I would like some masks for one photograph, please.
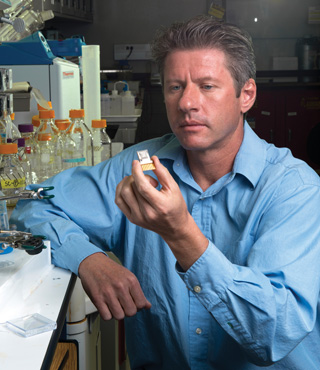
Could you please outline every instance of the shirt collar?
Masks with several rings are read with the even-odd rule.
[[[245,120],[244,127],[244,135],[243,140],[234,162],[232,173],[233,175],[240,174],[247,178],[249,180],[253,187],[255,187],[265,166],[266,156],[266,151],[265,142],[260,139]],[[161,159],[168,159],[174,161],[179,161],[181,162],[185,155],[185,151],[181,146],[177,138],[172,134],[172,138],[161,148],[155,154]]]
[[[244,134],[243,141],[237,154],[234,163],[232,172],[235,174],[240,174],[246,177],[251,183],[255,187],[260,177],[265,166],[266,156],[266,143],[258,137],[245,120],[244,129]]]
[[[175,161],[178,157],[179,159],[181,155],[184,155],[184,150],[180,144],[178,140],[174,134],[168,134],[172,136],[171,140],[170,140],[155,153],[159,158],[160,159],[167,159]]]

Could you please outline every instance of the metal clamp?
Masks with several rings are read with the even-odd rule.
[[[41,187],[35,190],[26,190],[18,191],[13,195],[8,196],[4,195],[5,196],[0,196],[0,200],[19,199],[35,199],[33,200],[40,199],[38,200],[46,199],[50,199],[54,197],[53,193],[48,195],[47,194],[43,194],[43,192],[49,191],[55,188],[52,186],[47,187]]]
[[[1,248],[5,249],[9,247],[21,249],[25,250],[28,254],[32,255],[40,253],[46,247],[42,241],[47,237],[39,235],[32,235],[31,233],[14,230],[0,230],[0,243],[2,243]],[[42,192],[50,191],[55,188],[52,186],[47,187],[40,187],[35,190],[28,190],[16,191],[14,195],[8,196],[0,196],[0,200],[17,199],[40,199],[40,200],[53,198],[54,197],[53,193],[48,195]]]
[[[4,243],[0,246],[4,249],[9,247],[21,249],[25,250],[28,254],[33,255],[40,253],[46,247],[43,242],[46,238],[45,236],[37,235],[32,235],[31,233],[18,231],[14,230],[0,230],[0,243]]]

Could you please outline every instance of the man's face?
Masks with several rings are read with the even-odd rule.
[[[246,94],[242,91],[240,97],[237,98],[232,77],[226,66],[224,52],[214,49],[193,49],[191,50],[176,50],[169,54],[166,59],[164,69],[164,95],[168,118],[172,130],[186,150],[196,151],[219,150],[226,146],[239,146],[243,136],[243,113],[245,112],[243,102]]]

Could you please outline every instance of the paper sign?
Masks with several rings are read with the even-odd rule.
[[[311,24],[320,24],[320,6],[311,6],[309,7],[308,16],[308,23]]]

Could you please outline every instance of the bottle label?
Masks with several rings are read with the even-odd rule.
[[[72,159],[73,158],[69,159],[63,159],[63,162],[68,163],[75,163],[84,162],[85,160],[85,158],[76,158]]]
[[[23,178],[12,179],[14,180],[6,179],[1,179],[1,185],[2,189],[9,189],[25,187],[26,186],[26,182],[25,177],[21,177]]]

